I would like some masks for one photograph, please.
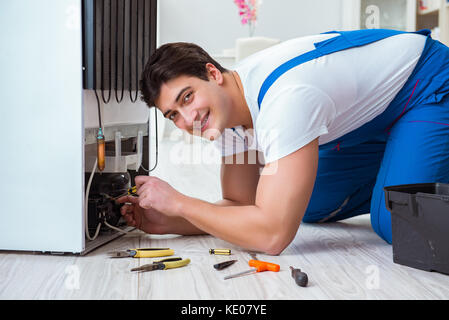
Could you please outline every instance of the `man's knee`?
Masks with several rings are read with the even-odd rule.
[[[391,245],[392,241],[391,214],[384,205],[385,202],[383,193],[381,197],[373,197],[371,205],[371,210],[370,215],[371,221],[371,225],[376,234],[380,236],[384,240]]]

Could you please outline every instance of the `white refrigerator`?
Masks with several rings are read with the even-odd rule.
[[[81,0],[15,0],[0,2],[0,137],[0,167],[3,172],[0,184],[2,198],[0,210],[0,250],[23,250],[79,253],[85,248],[83,212],[84,167],[82,81],[82,51]]]

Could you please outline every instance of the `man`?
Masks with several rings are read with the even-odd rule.
[[[373,231],[391,244],[391,219],[384,202],[383,186],[424,182],[449,182],[449,48],[430,38],[428,29],[413,34],[391,30],[360,30],[347,32],[332,32],[290,40],[252,55],[231,71],[224,69],[197,45],[183,43],[162,45],[149,60],[142,75],[141,88],[144,101],[150,106],[155,106],[178,127],[193,134],[196,126],[200,135],[215,142],[222,151],[223,160],[231,158],[235,161],[223,161],[221,171],[223,199],[215,204],[182,195],[165,182],[155,177],[136,177],[139,198],[123,197],[118,202],[131,202],[122,208],[122,213],[129,224],[151,233],[210,234],[245,248],[279,255],[294,238],[301,222],[335,221],[370,212]],[[248,161],[255,149],[261,152],[264,164],[261,171],[257,162]],[[236,158],[242,152],[246,158],[245,164],[237,163]]]

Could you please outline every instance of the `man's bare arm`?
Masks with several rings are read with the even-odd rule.
[[[232,155],[226,158],[222,157],[221,173],[222,199],[213,204],[224,207],[229,206],[254,205],[255,201],[257,186],[260,174],[259,174],[261,166],[258,161],[260,155],[255,150],[251,150],[238,155]],[[180,217],[169,217],[173,222],[168,224],[175,227],[173,232],[178,234],[189,235],[208,234],[185,219]]]
[[[222,158],[221,174],[222,197],[224,198],[215,204],[227,206],[234,205],[249,205],[255,203],[257,185],[259,180],[261,166],[258,162],[260,155],[256,150],[251,150],[243,153]]]
[[[198,199],[188,198],[184,203],[181,215],[197,227],[217,237],[249,249],[263,251],[272,254],[279,254],[291,242],[295,235],[305,212],[312,192],[318,165],[318,138],[304,147],[274,163],[266,164],[257,186],[255,204],[222,207]]]

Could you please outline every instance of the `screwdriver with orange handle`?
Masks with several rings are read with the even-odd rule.
[[[224,281],[225,280],[245,275],[259,272],[268,271],[278,272],[280,270],[280,266],[276,264],[262,261],[258,260],[250,260],[248,264],[249,264],[249,266],[254,268],[245,271],[224,277]]]

